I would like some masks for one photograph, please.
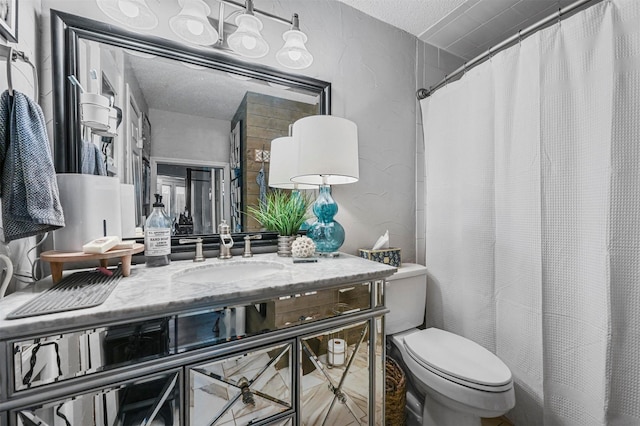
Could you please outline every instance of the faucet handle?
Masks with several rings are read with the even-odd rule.
[[[199,237],[198,237],[194,239],[186,239],[188,238],[183,239],[179,239],[179,244],[185,244],[194,243],[196,244],[195,255],[195,256],[193,260],[195,262],[201,262],[205,260],[203,253],[203,239]]]
[[[243,255],[243,257],[252,257],[253,255],[251,251],[251,240],[258,239],[262,239],[262,234],[257,234],[253,235],[246,235],[244,238],[245,243],[245,247]]]

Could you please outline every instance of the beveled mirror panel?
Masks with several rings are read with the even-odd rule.
[[[217,224],[225,218],[234,232],[256,232],[261,228],[245,214],[247,205],[256,205],[259,191],[259,174],[268,175],[270,143],[273,138],[288,135],[289,124],[304,116],[330,113],[330,83],[251,63],[211,48],[188,45],[155,36],[133,32],[116,26],[52,10],[52,64],[53,68],[55,165],[58,173],[74,173],[81,170],[83,140],[89,140],[100,148],[106,159],[106,173],[134,186],[135,224],[140,227],[150,211],[154,192],[165,193],[177,235],[211,235],[217,233]],[[122,112],[116,132],[97,132],[84,125],[80,105],[80,90],[68,80],[68,76],[75,76],[87,91],[104,95]],[[173,168],[173,173],[167,174],[166,167]]]
[[[124,384],[86,393],[62,400],[42,404],[11,413],[15,420],[11,423],[20,426],[48,426],[67,425],[98,426],[129,426],[145,424],[152,425],[180,426],[181,422],[181,399],[180,384],[181,376],[179,372],[173,372],[162,375],[138,379]]]
[[[260,422],[293,409],[293,397],[294,393],[292,363],[292,343],[287,343],[232,356],[188,368],[189,380],[189,425],[210,425],[251,424]]]
[[[368,322],[360,322],[303,338],[300,341],[301,365],[301,407],[300,411],[303,425],[334,424],[376,424],[369,421],[370,395],[371,382],[370,377],[370,353],[369,349],[370,335]]]

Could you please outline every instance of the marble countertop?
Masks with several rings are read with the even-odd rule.
[[[346,283],[364,282],[390,276],[397,268],[349,255],[343,254],[335,258],[321,258],[315,263],[293,263],[291,258],[279,257],[273,252],[248,258],[236,257],[228,260],[208,259],[200,264],[189,261],[174,261],[168,266],[148,268],[144,265],[136,265],[132,267],[130,276],[122,279],[105,302],[97,307],[11,320],[5,319],[8,314],[50,287],[52,283],[50,276],[27,289],[11,294],[0,301],[0,339],[11,339],[22,336],[55,332],[72,329],[96,326],[101,324],[165,314],[202,307],[268,298],[331,287]],[[185,274],[192,272],[196,268],[212,268],[211,282],[201,283],[186,282]],[[237,265],[239,273],[230,275],[228,267]],[[253,276],[247,279],[242,276],[242,270]],[[65,270],[65,275],[74,272]]]

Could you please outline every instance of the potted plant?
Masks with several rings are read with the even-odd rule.
[[[291,244],[294,240],[301,226],[308,217],[308,208],[310,204],[310,198],[305,194],[277,189],[267,193],[265,201],[257,207],[253,206],[247,206],[248,213],[262,225],[267,231],[274,231],[278,233],[278,256],[291,256]]]

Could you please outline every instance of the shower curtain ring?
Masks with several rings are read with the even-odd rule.
[[[562,8],[559,8],[558,11],[558,17],[557,15],[558,20],[557,22],[559,26],[561,25],[562,17]]]
[[[521,45],[522,41],[522,37],[521,33],[522,29],[518,30],[518,44]]]

